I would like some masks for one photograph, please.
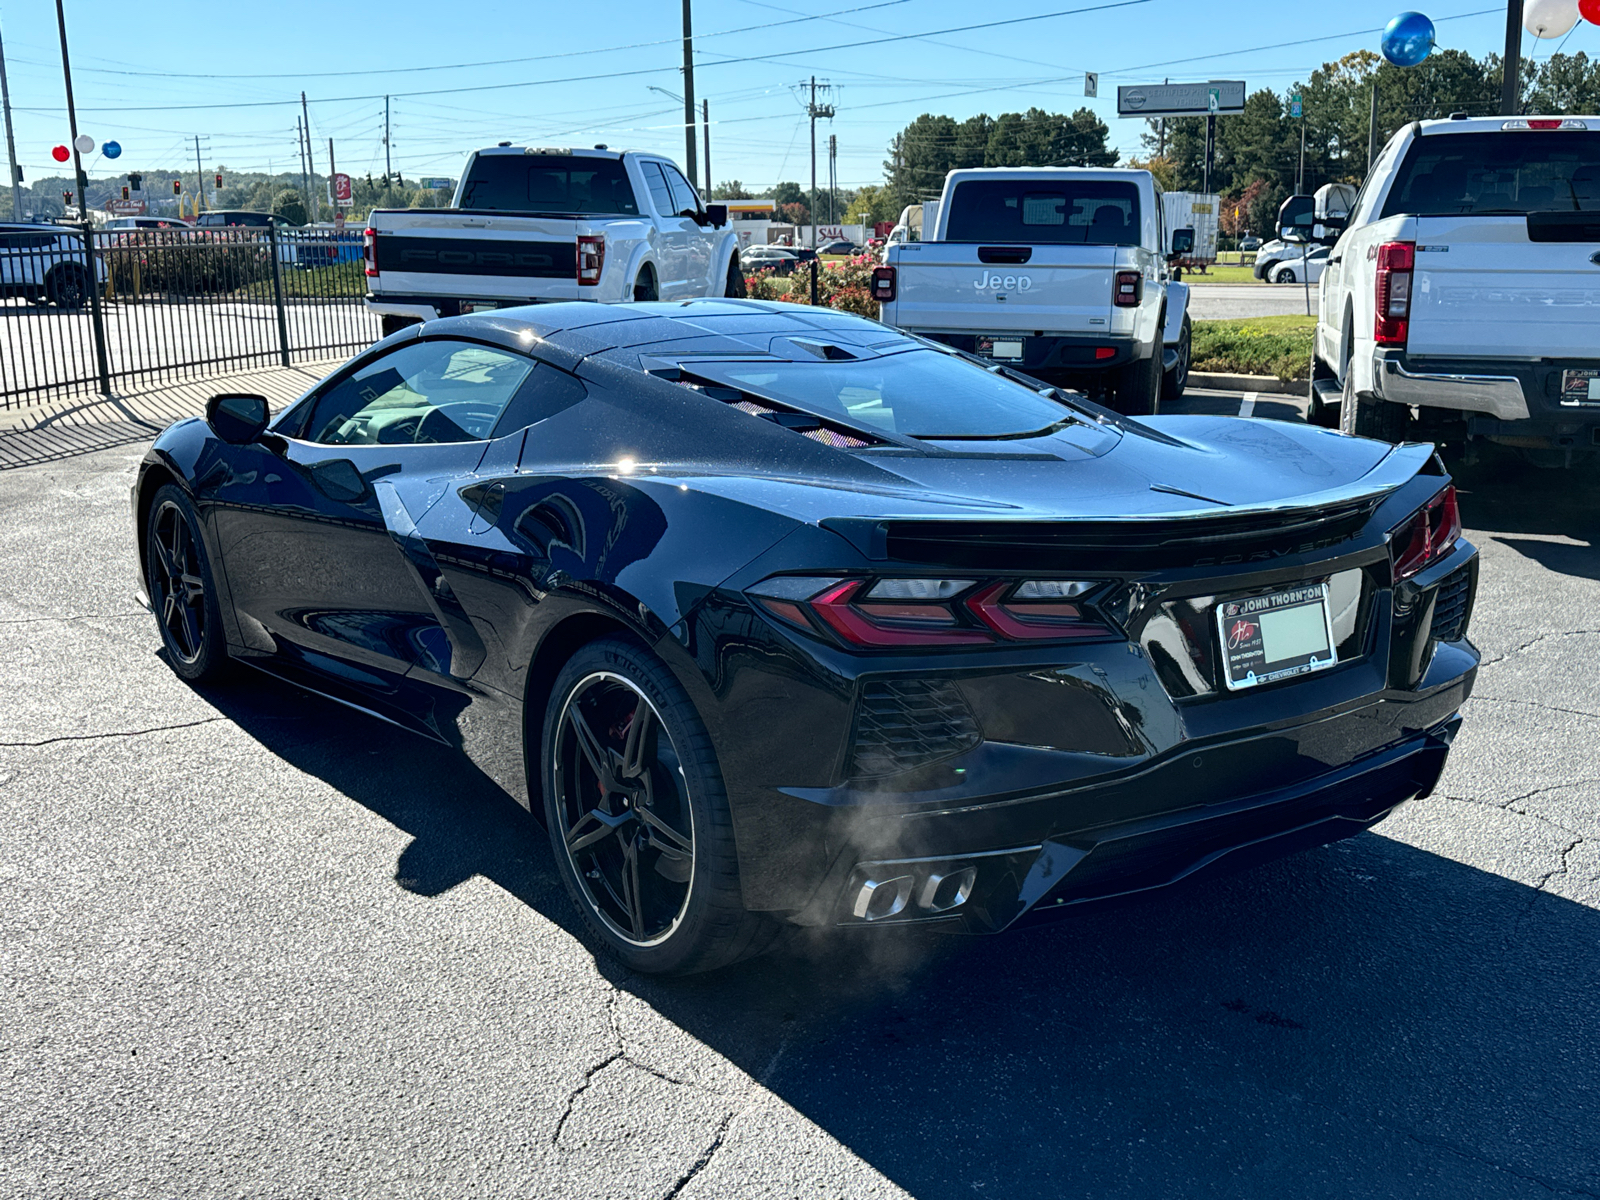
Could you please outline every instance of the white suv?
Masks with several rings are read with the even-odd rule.
[[[1540,465],[1562,466],[1600,449],[1600,117],[1455,118],[1409,124],[1390,140],[1371,170],[1321,276],[1321,306],[1312,367],[1312,417],[1330,425],[1335,412],[1344,431],[1398,441],[1412,434],[1469,446],[1478,438],[1516,447]],[[1310,197],[1294,197],[1284,207],[1290,224],[1318,223]]]
[[[0,224],[0,296],[20,296],[34,303],[44,298],[63,308],[78,308],[88,301],[91,278],[82,233],[59,226],[36,224]],[[95,278],[102,284],[107,276],[103,259],[95,255]]]

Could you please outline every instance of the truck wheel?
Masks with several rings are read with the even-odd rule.
[[[1340,428],[1346,434],[1397,443],[1405,440],[1411,421],[1410,409],[1406,406],[1387,402],[1367,393],[1358,393],[1354,388],[1355,374],[1351,367],[1347,367],[1340,410]]]
[[[740,264],[738,255],[736,252],[730,259],[727,275],[725,291],[725,298],[748,298],[746,283]]]
[[[1190,367],[1192,339],[1192,328],[1190,318],[1185,314],[1177,350],[1177,360],[1172,369],[1163,373],[1161,391],[1161,398],[1163,402],[1175,401],[1181,397],[1185,389]]]
[[[641,270],[633,288],[633,302],[650,302],[658,300],[658,292],[654,272],[647,266]]]
[[[1136,360],[1119,369],[1115,387],[1114,406],[1121,414],[1137,417],[1154,415],[1157,411],[1161,387],[1160,342],[1150,356]]]

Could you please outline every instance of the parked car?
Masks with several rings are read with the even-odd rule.
[[[290,224],[279,215],[247,210],[215,210],[200,213],[193,224],[199,228],[244,227],[249,228],[286,227]]]
[[[1406,124],[1377,158],[1321,279],[1321,308],[1314,341],[1312,391],[1315,415],[1327,420],[1335,410],[1344,431],[1396,440],[1407,439],[1420,419],[1423,437],[1469,445],[1477,438],[1514,447],[1535,462],[1554,467],[1592,461],[1600,450],[1600,330],[1594,303],[1600,265],[1600,116],[1455,118]],[[1322,224],[1320,197],[1296,197],[1289,203]]]
[[[698,193],[669,158],[629,151],[522,148],[505,144],[476,152],[469,161],[450,209],[374,210],[366,234],[367,308],[381,315],[385,334],[416,321],[473,311],[560,300],[647,301],[745,294],[737,238],[722,204],[702,205]]]
[[[1271,268],[1271,282],[1279,284],[1290,284],[1308,281],[1315,283],[1319,281],[1330,257],[1330,247],[1318,246],[1309,249],[1305,256],[1281,260]]]
[[[1239,248],[1241,252],[1251,252],[1260,250],[1262,245],[1261,239],[1254,236],[1246,236],[1239,242]]]
[[[1181,395],[1187,380],[1191,337],[1187,286],[1171,278],[1170,263],[1193,249],[1186,229],[1169,243],[1163,230],[1161,192],[1148,171],[1069,168],[1005,168],[950,171],[932,225],[924,224],[921,241],[890,245],[885,265],[873,271],[883,322],[1026,371],[1029,375],[1102,394],[1123,413],[1146,415]]]
[[[143,216],[111,217],[100,228],[105,231],[122,232],[137,230],[165,230],[182,232],[194,228],[190,223],[173,218]]]
[[[1270,282],[1270,272],[1277,263],[1289,258],[1300,258],[1303,249],[1298,245],[1291,245],[1280,240],[1274,239],[1263,244],[1257,252],[1252,267],[1254,277],[1263,282]]]
[[[97,252],[92,255],[94,266],[91,272],[83,234],[75,228],[52,225],[14,223],[0,225],[0,296],[21,297],[33,302],[46,300],[62,308],[78,308],[88,301],[91,287],[105,282],[107,275],[104,261]]]
[[[799,260],[793,250],[784,247],[768,245],[753,245],[740,251],[740,265],[747,272],[763,269],[772,269],[777,275],[787,275],[793,272]]]
[[[861,248],[847,239],[837,239],[818,246],[816,252],[820,255],[855,255],[861,253]]]
[[[364,351],[270,421],[265,397],[225,393],[154,440],[131,493],[140,577],[171,667],[193,682],[245,663],[462,752],[543,818],[558,871],[593,941],[640,972],[708,970],[760,951],[784,924],[824,928],[924,923],[992,932],[1357,833],[1435,787],[1480,659],[1467,637],[1478,555],[1462,537],[1454,488],[1428,445],[1392,446],[1298,424],[1198,414],[1133,422],[1020,374],[844,313],[746,300],[643,305],[561,304],[426,323]]]

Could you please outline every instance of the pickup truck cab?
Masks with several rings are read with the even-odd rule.
[[[366,307],[382,316],[384,335],[416,321],[492,308],[571,300],[619,302],[744,295],[744,279],[725,205],[705,205],[670,158],[635,152],[517,147],[506,143],[472,155],[449,209],[374,210],[365,233]]]
[[[1600,450],[1600,117],[1457,118],[1408,124],[1389,141],[1368,175],[1320,280],[1321,307],[1314,345],[1311,393],[1313,418],[1353,433],[1398,441],[1414,435],[1473,448],[1476,438],[1516,447],[1536,463],[1559,467]]]
[[[1192,247],[1192,230],[1179,230],[1167,245],[1158,186],[1147,171],[1068,168],[1001,168],[952,171],[947,177],[933,225],[924,223],[922,241],[889,245],[884,266],[875,270],[874,291],[885,323],[1005,364],[1041,379],[1105,397],[1125,414],[1146,415],[1182,393],[1188,374],[1190,330],[1187,287],[1175,280],[1168,261]]]

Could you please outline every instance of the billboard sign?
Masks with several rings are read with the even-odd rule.
[[[127,199],[114,198],[106,201],[105,208],[108,213],[114,216],[130,216],[145,215],[148,210],[147,202],[143,199]]]
[[[352,184],[351,177],[344,173],[335,173],[332,178],[334,200],[339,207],[352,206]]]
[[[454,181],[446,178],[426,178],[421,181],[421,186],[426,189],[433,189],[437,190],[450,189],[454,189]]]
[[[1118,115],[1124,117],[1162,117],[1224,115],[1243,112],[1245,97],[1245,82],[1224,80],[1201,83],[1123,86],[1118,87]]]

